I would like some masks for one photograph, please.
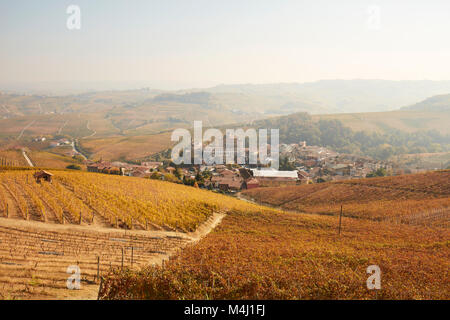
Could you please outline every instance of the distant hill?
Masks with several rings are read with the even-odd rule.
[[[431,96],[446,94],[450,94],[450,81],[398,81],[376,80],[358,80],[326,80],[304,83],[245,84],[229,85],[220,85],[215,87],[173,91],[165,91],[153,89],[90,92],[64,96],[0,94],[0,116],[17,116],[48,112],[79,112],[88,113],[113,111],[118,113],[132,110],[170,105],[174,104],[178,106],[194,106],[199,109],[219,110],[224,116],[223,121],[241,120],[242,116],[253,119],[276,115],[284,115],[297,112],[306,112],[313,114],[376,112],[393,110],[416,103]],[[171,116],[183,116],[183,112]],[[223,120],[219,115],[218,119]]]
[[[56,136],[64,136],[81,140],[98,140],[87,143],[95,153],[111,154],[118,142],[143,141],[144,137],[158,134],[178,128],[190,128],[195,120],[202,120],[205,126],[213,127],[246,123],[284,116],[294,121],[292,125],[287,126],[274,120],[279,126],[291,130],[283,133],[286,141],[299,142],[298,138],[306,136],[308,143],[316,144],[321,142],[346,152],[363,150],[369,154],[385,153],[377,149],[383,142],[378,141],[372,145],[367,144],[368,139],[364,138],[356,143],[342,131],[339,138],[324,136],[335,131],[319,130],[324,134],[317,134],[317,125],[313,123],[322,120],[339,120],[343,126],[353,130],[392,134],[398,130],[409,133],[434,129],[445,135],[449,133],[450,112],[435,111],[442,109],[437,102],[426,110],[413,110],[387,111],[415,103],[437,94],[448,94],[450,90],[450,81],[396,81],[374,80],[325,80],[310,83],[298,83],[222,85],[211,88],[171,91],[165,91],[147,88],[135,90],[89,92],[63,96],[58,96],[0,93],[0,146],[22,145],[35,137],[46,136],[50,139]],[[420,153],[435,152],[429,147],[422,147],[441,138],[428,137],[417,142],[411,141],[409,149]],[[306,112],[314,116],[306,128],[302,126],[295,127],[297,117],[288,115]],[[400,145],[417,137],[409,137],[390,143]],[[167,143],[159,143],[160,139],[156,137],[157,145],[163,147]],[[145,155],[155,152],[153,142],[152,147]],[[106,149],[100,144],[109,141]],[[128,141],[125,137],[136,137]],[[332,124],[333,129],[340,129]]]
[[[412,105],[404,107],[398,110],[381,112],[347,113],[331,114],[313,115],[313,119],[318,120],[340,120],[344,125],[356,130],[360,130],[370,132],[377,132],[382,133],[394,130],[398,130],[406,132],[414,132],[428,130],[436,130],[443,134],[450,134],[450,94],[433,96]]]
[[[429,130],[435,130],[443,134],[450,134],[450,112],[426,111],[401,109],[401,110],[381,112],[351,113],[331,114],[313,115],[313,120],[339,120],[346,126],[356,131],[360,131],[384,133],[398,130],[410,133]]]
[[[361,112],[375,112],[393,110],[412,104],[431,96],[450,93],[450,81],[399,81],[377,80],[357,80],[323,80],[315,82],[303,83],[253,84],[231,85],[222,85],[202,90],[215,94],[218,99],[229,104],[233,104],[237,108],[250,108],[255,104],[260,103],[260,109],[264,109],[266,114],[285,114],[297,112],[307,112],[311,114]]]
[[[440,134],[437,130],[417,130],[413,132],[402,131],[394,127],[381,131],[367,131],[362,128],[356,130],[346,125],[346,123],[333,115],[331,115],[327,118],[312,116],[306,113],[296,113],[286,116],[272,117],[272,118],[255,121],[247,124],[236,124],[235,127],[272,128],[279,129],[279,133],[280,143],[298,143],[301,141],[306,141],[308,145],[318,145],[328,147],[340,153],[358,154],[372,157],[377,159],[386,160],[395,155],[407,153],[423,153],[446,152],[450,146],[450,134]],[[420,118],[416,115],[410,120],[420,122]],[[379,118],[380,123],[384,122],[384,118]],[[397,111],[407,114],[410,112],[402,111]],[[391,112],[386,112],[383,114],[388,114]]]
[[[428,98],[423,101],[420,102],[410,106],[404,107],[401,109],[406,110],[421,111],[442,112],[446,112],[450,113],[450,94],[446,94],[448,95],[439,95]]]

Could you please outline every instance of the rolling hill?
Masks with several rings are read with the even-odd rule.
[[[100,292],[100,299],[168,299],[172,300],[181,299],[294,299],[448,299],[447,284],[440,279],[448,277],[449,229],[443,227],[443,223],[428,227],[349,217],[350,202],[360,203],[360,211],[367,207],[377,215],[376,197],[382,195],[379,214],[387,214],[386,208],[399,209],[409,201],[412,207],[423,208],[443,200],[441,204],[449,205],[449,171],[429,175],[409,176],[361,181],[359,185],[321,185],[297,187],[287,191],[287,200],[292,200],[294,205],[298,204],[295,199],[310,198],[321,193],[321,197],[309,200],[311,208],[329,205],[345,201],[341,232],[339,228],[339,218],[335,216],[282,212],[262,207],[257,211],[231,210],[218,227],[195,245],[187,247],[162,266],[148,266],[139,270],[127,271],[116,270],[108,275]],[[376,264],[382,272],[382,289],[376,293],[366,288],[367,267]],[[251,190],[252,194],[260,194],[265,201],[285,199],[283,193],[271,188]],[[340,187],[355,192],[336,193]]]
[[[417,174],[378,178],[371,178],[322,183],[310,185],[302,185],[289,187],[269,188],[261,188],[244,191],[243,195],[249,197],[255,201],[289,210],[293,210],[301,212],[335,215],[339,214],[341,205],[343,206],[345,217],[355,217],[374,220],[392,219],[398,221],[408,221],[409,217],[420,214],[430,212],[437,209],[450,210],[450,170],[443,170]],[[448,214],[437,220],[435,224],[448,226],[450,216]]]
[[[66,287],[68,265],[78,265],[83,269],[82,287],[86,296],[95,299],[98,291],[102,299],[375,299],[374,293],[366,289],[367,267],[376,264],[382,269],[382,289],[378,293],[379,299],[448,299],[447,284],[439,279],[448,275],[448,228],[382,222],[345,216],[342,222],[342,232],[338,235],[338,218],[334,216],[291,213],[252,204],[226,196],[190,187],[146,179],[53,170],[53,183],[36,184],[31,177],[33,170],[1,170],[0,174],[0,227],[1,231],[0,272],[9,276],[0,276],[0,297],[6,299],[73,297]],[[434,204],[441,200],[439,194],[448,194],[448,171],[430,175],[395,177],[395,181],[384,179],[360,181],[363,186],[352,186],[358,190],[365,186],[372,193],[376,189],[385,189],[387,194],[411,196],[417,200],[416,206]],[[196,238],[188,231],[197,230],[215,212],[226,213],[222,221],[212,232]],[[355,196],[364,203],[367,192]],[[104,280],[99,289],[99,276]]]
[[[0,94],[0,149],[6,150],[25,146],[34,151],[54,152],[44,144],[34,144],[31,139],[43,136],[50,138],[66,137],[79,140],[86,153],[97,159],[102,157],[106,160],[134,160],[147,158],[170,147],[169,132],[176,128],[191,128],[194,120],[200,120],[208,127],[226,126],[230,127],[254,125],[260,127],[285,128],[281,142],[290,143],[305,140],[310,144],[320,144],[347,153],[359,153],[377,157],[381,154],[385,158],[393,154],[439,152],[447,152],[445,136],[450,134],[450,115],[445,106],[448,95],[430,98],[403,110],[359,113],[325,114],[334,112],[389,110],[418,101],[432,94],[450,91],[450,82],[359,80],[328,80],[301,84],[229,85],[222,85],[211,88],[168,92],[150,89],[115,91],[92,92],[63,96]],[[294,129],[288,124],[302,116],[300,110],[323,114],[311,116],[312,122],[308,126],[298,125]],[[380,138],[375,136],[369,144],[366,136],[360,141],[351,133],[349,137],[345,128],[371,133],[388,134]],[[343,126],[338,133],[320,129],[320,120],[339,120]],[[414,133],[437,129],[444,138],[421,134],[407,137],[397,132]],[[322,138],[318,137],[320,131],[325,131]],[[341,141],[329,141],[332,137]],[[131,148],[140,152],[130,152]],[[325,140],[325,134],[331,135]]]
[[[436,130],[443,134],[450,134],[450,126],[447,124],[450,123],[450,95],[436,95],[414,104],[404,107],[398,110],[383,112],[345,113],[326,115],[313,115],[314,120],[330,120],[335,119],[340,121],[345,125],[357,131],[379,132],[380,133],[396,130],[407,132],[412,132],[428,130]]]
[[[420,111],[437,112],[450,113],[450,94],[446,95],[439,95],[431,97],[413,105],[406,107],[405,107],[401,109],[407,110]]]
[[[322,120],[339,120],[346,126],[356,131],[360,131],[384,133],[396,130],[410,133],[419,131],[436,130],[443,134],[450,134],[450,128],[447,123],[450,123],[450,112],[445,112],[430,110],[421,110],[404,109],[400,110],[383,112],[353,113],[318,115],[312,115],[313,119],[317,121]]]

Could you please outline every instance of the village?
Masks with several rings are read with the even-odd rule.
[[[363,178],[373,176],[393,175],[405,173],[404,170],[396,169],[392,163],[385,161],[379,161],[366,157],[341,154],[320,146],[308,146],[305,141],[297,144],[280,144],[280,167],[278,171],[267,166],[255,165],[222,164],[216,165],[176,165],[171,161],[145,161],[138,164],[133,164],[116,161],[86,161],[88,171],[100,173],[162,180],[189,185],[225,193],[236,193],[244,189],[318,183]]]

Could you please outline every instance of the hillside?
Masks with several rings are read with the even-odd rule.
[[[106,160],[131,160],[142,159],[167,149],[173,145],[171,141],[171,132],[166,132],[158,134],[139,136],[131,136],[127,137],[121,136],[113,136],[105,138],[92,138],[81,140],[80,144],[85,151],[89,153],[91,159],[97,160],[101,159]]]
[[[410,106],[402,108],[402,109],[407,110],[419,111],[442,112],[447,113],[447,115],[450,111],[450,94],[446,95],[439,95],[431,97],[425,100]]]
[[[204,90],[215,94],[222,100],[234,105],[238,109],[246,106],[261,105],[261,109],[265,110],[266,114],[285,114],[299,112],[307,112],[312,114],[331,113],[375,112],[393,110],[439,94],[448,94],[450,90],[450,81],[397,81],[356,79],[354,80],[324,80],[306,83],[247,84],[223,85]]]
[[[368,112],[376,112],[394,110],[438,94],[448,94],[450,90],[450,81],[396,81],[374,80],[323,80],[309,83],[298,83],[222,85],[211,88],[204,88],[176,91],[165,91],[149,89],[93,92],[63,96],[31,95],[0,93],[0,118],[11,119],[41,115],[37,119],[41,121],[60,122],[61,115],[68,114],[84,115],[83,119],[94,120],[91,128],[99,133],[124,133],[128,131],[138,134],[147,134],[182,126],[189,124],[194,120],[202,120],[209,125],[218,125],[240,121],[248,121],[276,115],[284,115],[297,112],[307,112],[313,114]],[[0,135],[8,131],[2,128]]]
[[[256,299],[307,299],[449,299],[448,284],[441,279],[448,279],[449,230],[440,228],[435,229],[355,219],[345,217],[342,222],[342,234],[338,235],[338,217],[290,213],[281,213],[261,208],[257,212],[245,211],[234,211],[229,213],[218,227],[198,243],[185,249],[162,266],[147,266],[141,270],[127,271],[116,270],[108,275],[100,293],[100,299],[154,299],[158,300],[215,299]],[[382,271],[381,290],[366,290],[367,268],[371,265],[378,265]]]
[[[358,113],[331,114],[323,115],[314,115],[312,116],[315,121],[324,120],[337,120],[341,121],[343,125],[356,131],[360,131],[381,133],[387,133],[396,130],[408,133],[431,130],[435,130],[444,135],[450,134],[450,128],[447,123],[450,123],[450,112],[444,112],[431,109],[418,110],[409,108],[395,111]]]
[[[94,225],[110,228],[173,230],[184,231],[193,231],[216,211],[227,211],[235,207],[241,207],[248,208],[252,206],[241,201],[214,193],[182,185],[148,179],[125,177],[92,173],[51,170],[54,175],[52,184],[45,182],[37,184],[33,177],[34,170],[8,170],[4,171],[0,169],[0,216],[19,219],[60,224],[67,223],[71,224]]]
[[[334,216],[291,213],[259,206],[208,191],[160,181],[98,174],[53,170],[53,183],[36,184],[32,178],[33,170],[4,170],[0,171],[0,225],[2,242],[0,271],[9,276],[0,278],[0,299],[27,298],[81,297],[95,299],[100,286],[97,271],[104,279],[100,292],[101,299],[374,299],[374,293],[366,289],[367,265],[379,265],[383,273],[382,288],[377,294],[380,299],[447,299],[447,283],[437,280],[447,276],[448,230],[437,225],[432,228],[344,217],[341,236],[337,234],[338,219]],[[375,189],[382,189],[388,194],[414,198],[416,207],[448,203],[448,171],[391,178],[396,180],[378,179],[355,181],[357,187],[373,193]],[[82,289],[79,293],[66,291],[67,265],[79,265],[83,269]],[[217,212],[227,213],[221,223],[211,233],[197,232]],[[364,203],[367,194],[351,195]]]
[[[407,221],[411,217],[430,212],[436,209],[450,209],[450,170],[443,170],[417,174],[378,178],[370,178],[358,180],[353,180],[287,187],[254,189],[245,191],[243,195],[256,201],[289,210],[302,212],[332,215],[338,215],[342,204],[345,216],[362,218],[374,220],[391,219],[398,221]],[[438,225],[449,226],[448,214],[437,221]]]
[[[328,147],[333,150],[342,153],[363,155],[372,157],[377,159],[386,160],[395,155],[407,153],[429,153],[449,151],[450,141],[450,134],[441,134],[435,130],[410,132],[404,132],[396,129],[388,130],[382,133],[376,132],[368,132],[364,129],[357,131],[351,129],[339,120],[333,119],[318,119],[306,113],[296,113],[288,116],[284,116],[255,121],[250,124],[235,125],[235,127],[243,126],[255,128],[274,128],[279,129],[279,133],[280,143],[292,144],[302,141],[306,141],[308,145],[318,145]]]
[[[34,170],[18,169],[14,170],[0,167],[0,286],[0,299],[97,299],[100,277],[120,268],[132,269],[161,263],[190,243],[197,241],[217,225],[225,213],[234,210],[257,211],[256,206],[225,196],[189,187],[154,180],[58,170],[50,170],[53,175],[53,183],[43,181],[38,185],[33,178]],[[82,270],[81,290],[67,290],[67,267],[76,265]]]
[[[450,123],[450,95],[436,95],[414,104],[403,107],[399,110],[380,112],[341,113],[329,115],[313,115],[313,119],[317,121],[322,120],[339,120],[345,125],[357,131],[362,131],[384,133],[394,130],[398,130],[406,132],[412,132],[430,130],[436,130],[443,134],[450,134],[450,128],[447,123]]]
[[[311,144],[327,146],[339,152],[361,154],[385,160],[393,155],[408,153],[430,153],[447,151],[450,115],[441,105],[447,96],[430,98],[407,110],[358,113],[341,113],[345,112],[389,110],[415,102],[431,95],[450,91],[450,82],[359,80],[329,80],[300,84],[233,85],[223,85],[211,88],[179,91],[165,91],[149,89],[93,92],[63,96],[0,94],[0,150],[27,147],[34,151],[54,153],[46,144],[33,144],[32,139],[44,136],[49,140],[65,137],[71,140],[78,139],[87,156],[109,160],[134,160],[145,159],[170,147],[169,132],[176,128],[191,128],[194,120],[202,120],[205,127],[255,125],[262,128],[281,128],[281,143],[296,143],[304,140]],[[323,113],[304,121],[304,113],[298,111],[306,111],[310,114]],[[436,135],[425,131],[438,131],[442,136]],[[420,108],[420,106],[430,104],[435,107]]]

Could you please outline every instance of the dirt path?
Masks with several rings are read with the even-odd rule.
[[[80,138],[82,139],[92,137],[96,135],[97,133],[96,131],[90,128],[90,121],[88,120],[86,127],[88,130],[93,132],[93,133],[87,136]]]
[[[61,134],[62,130],[65,128],[68,123],[68,120],[66,120],[63,125],[59,128],[58,133],[59,134]]]
[[[22,149],[22,154],[26,161],[30,167],[34,167],[34,165],[31,160],[26,153],[24,149]]]
[[[24,127],[17,138],[18,141],[23,135],[25,131],[26,130],[36,122],[36,120],[33,120],[33,121]]]

